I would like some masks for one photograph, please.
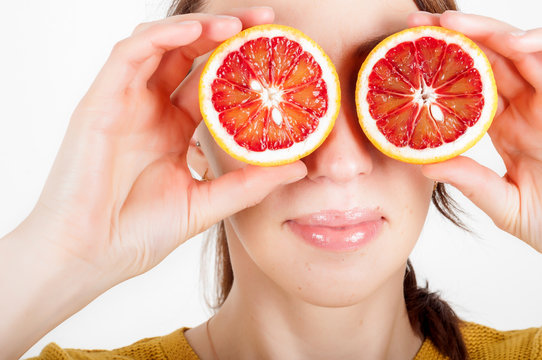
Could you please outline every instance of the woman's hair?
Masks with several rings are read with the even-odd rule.
[[[427,281],[425,287],[418,287],[414,270],[408,258],[404,281],[404,295],[409,318],[411,325],[422,336],[430,339],[441,353],[447,356],[452,360],[462,360],[468,358],[465,344],[460,330],[461,320],[450,306],[434,292],[429,291]],[[202,275],[206,274],[207,255],[215,244],[215,287],[212,302],[207,295],[204,299],[209,307],[214,313],[221,307],[230,292],[234,278],[223,220],[212,228],[204,244],[202,256]],[[458,215],[462,212],[455,201],[448,194],[443,183],[438,183],[432,194],[432,201],[437,210],[446,218],[461,229],[469,231]],[[205,4],[204,0],[173,0],[168,12],[168,16],[191,13],[201,11]],[[458,10],[454,0],[414,0],[419,10],[435,13],[441,13],[447,10]]]

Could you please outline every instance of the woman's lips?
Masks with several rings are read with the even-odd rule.
[[[347,211],[333,210],[326,210],[304,216],[286,221],[292,231],[312,246],[332,251],[351,251],[359,248],[366,244],[378,235],[385,218],[377,210],[356,208]]]

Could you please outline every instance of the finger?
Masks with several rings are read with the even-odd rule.
[[[272,7],[264,6],[255,6],[257,7],[241,8],[234,8],[224,13],[227,15],[234,16],[239,18],[243,24],[243,28],[247,28],[258,25],[271,23],[274,21],[275,15],[274,11]]]
[[[514,98],[519,94],[524,93],[526,89],[531,89],[531,85],[526,81],[513,62],[505,58],[499,54],[480,44],[478,44],[487,57],[490,63],[495,79],[499,96],[499,101],[502,103]],[[502,97],[506,98],[503,101]]]
[[[501,55],[482,44],[479,44],[485,54],[490,62],[492,67],[499,92],[504,98],[509,99],[513,98],[519,93],[523,92],[529,85],[518,71],[512,62],[508,60]],[[444,26],[441,22],[441,15],[418,11],[409,15],[407,22],[409,26]],[[501,99],[500,104],[504,103],[503,99]]]
[[[192,195],[191,206],[197,206],[197,210],[191,210],[196,215],[195,233],[201,232],[217,222],[235,213],[258,204],[277,187],[297,181],[305,177],[307,173],[307,169],[303,162],[297,161],[291,164],[274,167],[262,167],[250,165],[235,171],[225,174],[214,180],[206,182],[200,182]]]
[[[530,55],[516,50],[511,46],[509,38],[511,33],[516,33],[521,30],[511,25],[498,20],[483,16],[470,14],[466,14],[455,11],[447,11],[440,17],[441,25],[447,28],[458,31],[502,56],[512,61],[520,74],[527,82],[534,86],[538,86],[542,82],[540,74],[535,69],[540,66]]]
[[[510,46],[516,50],[521,52],[528,53],[538,52],[542,51],[542,28],[538,28],[527,31],[521,31],[513,32],[509,34]]]
[[[153,63],[149,69],[153,75],[144,72],[140,73],[141,82],[146,83],[148,88],[152,90],[160,90],[169,96],[189,72],[195,58],[204,54],[216,47],[219,43],[236,34],[241,30],[242,24],[239,18],[230,16],[219,16],[198,14],[197,18],[202,27],[202,34],[198,40],[186,46],[177,48],[164,54],[163,58],[157,59],[160,63]]]
[[[255,6],[257,7],[239,8],[235,8],[223,13],[226,15],[239,18],[243,23],[245,27],[249,27],[260,24],[269,23],[273,21],[274,17],[274,12],[271,7],[263,6]],[[219,14],[195,13],[189,13],[185,14],[182,14],[170,16],[166,18],[150,22],[142,23],[136,26],[132,34],[133,35],[143,31],[157,24],[164,24],[192,20],[199,21],[212,16],[222,16]]]
[[[138,24],[134,29],[131,36],[133,36],[147,30],[152,27],[156,25],[160,25],[171,24],[177,23],[185,21],[198,21],[202,20],[202,16],[197,16],[202,14],[184,14],[180,15],[172,16],[162,19],[154,21],[142,23]]]
[[[201,115],[199,107],[198,88],[199,79],[205,63],[201,61],[176,89],[171,96],[171,102],[192,118],[195,124],[201,122]],[[274,13],[272,9],[268,7],[255,7],[257,8],[239,9],[234,9],[228,14],[236,14],[243,23],[243,28],[254,26],[267,23],[274,20]],[[197,59],[204,60],[206,59]]]
[[[450,184],[458,189],[469,199],[490,217],[498,227],[505,228],[507,224],[511,224],[510,217],[514,216],[514,209],[517,209],[517,201],[518,195],[516,187],[505,180],[492,170],[465,156],[458,156],[458,157],[439,163],[422,165],[422,173],[429,178],[441,182]]]
[[[205,64],[205,62],[200,62],[190,73],[177,88],[171,96],[171,103],[184,112],[187,116],[191,118],[195,126],[203,119],[200,111],[199,102],[198,84]]]
[[[271,7],[254,7],[246,8],[234,9],[226,13],[226,19],[232,17],[242,24],[234,33],[231,28],[223,28],[229,24],[215,20],[222,19],[224,15],[194,14],[180,16],[197,16],[203,27],[202,39],[190,46],[177,49],[165,54],[160,63],[157,69],[149,81],[149,88],[156,88],[169,95],[173,92],[186,75],[189,69],[186,66],[187,60],[192,66],[192,60],[196,57],[201,55],[213,49],[221,42],[232,36],[241,29],[264,23],[272,22],[274,18],[274,13]],[[185,70],[180,71],[181,67]]]
[[[435,14],[423,11],[418,11],[410,14],[407,19],[407,23],[409,27],[426,26],[440,26],[440,14]]]
[[[542,89],[542,74],[539,69],[542,65],[542,29],[535,29],[527,32],[523,32],[509,33],[506,40],[510,48],[519,53],[524,55],[518,62],[518,66],[521,66],[522,74],[525,78],[535,89],[540,90]]]
[[[503,36],[513,32],[521,31],[520,29],[501,21],[492,18],[479,15],[462,13],[457,11],[446,11],[440,18],[442,26],[458,31],[475,40],[480,42],[498,53],[506,57],[513,58],[516,52],[509,48],[507,44],[503,43]]]
[[[104,85],[103,88],[110,92],[119,92],[124,93],[126,88],[130,85],[142,65],[148,59],[152,57],[157,58],[161,58],[164,53],[172,49],[192,43],[200,37],[202,31],[202,27],[200,23],[196,21],[183,21],[174,23],[155,25],[155,26],[126,39],[122,40],[116,44],[110,56],[102,70],[97,77],[95,82],[96,86]],[[115,79],[114,83],[110,79]]]

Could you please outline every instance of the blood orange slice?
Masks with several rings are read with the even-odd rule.
[[[309,154],[323,142],[331,130],[338,113],[340,101],[340,89],[337,73],[329,58],[315,42],[299,31],[290,27],[272,24],[249,28],[223,43],[213,52],[204,69],[199,84],[200,109],[207,127],[217,143],[233,157],[249,163],[266,166],[289,163]]]
[[[489,60],[476,44],[460,33],[439,27],[423,26],[405,30],[388,37],[373,49],[364,62],[358,76],[356,92],[356,103],[360,124],[367,136],[376,147],[389,156],[409,163],[428,163],[442,161],[460,154],[470,148],[485,134],[491,123],[497,109],[497,91]]]

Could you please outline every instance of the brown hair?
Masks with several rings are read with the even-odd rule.
[[[466,347],[460,329],[462,321],[453,310],[437,293],[429,291],[427,281],[424,287],[418,287],[416,277],[410,259],[408,259],[405,274],[403,287],[405,300],[410,323],[423,337],[429,338],[440,352],[452,360],[462,360],[468,358]],[[205,300],[209,308],[215,312],[221,307],[230,292],[234,278],[223,220],[212,228],[204,244],[202,256],[202,275],[206,273],[207,255],[212,249],[211,245],[215,245],[215,277],[216,285],[213,302],[205,295]],[[432,202],[438,211],[454,224],[464,230],[469,231],[458,215],[461,211],[457,204],[448,194],[444,184],[438,183],[432,194]],[[447,10],[458,10],[454,0],[414,0],[419,10],[435,13],[441,13]],[[174,0],[168,12],[168,16],[190,13],[200,11],[204,5],[204,0]]]

